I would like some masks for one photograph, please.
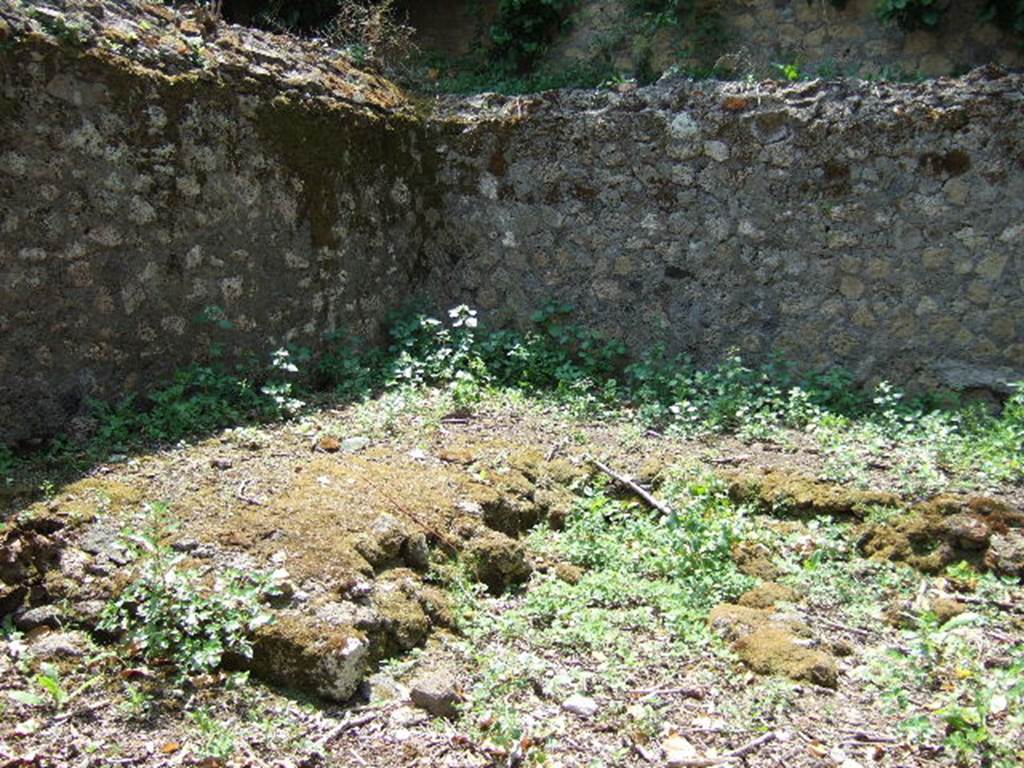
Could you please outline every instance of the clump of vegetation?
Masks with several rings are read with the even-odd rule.
[[[490,91],[512,94],[543,91],[565,87],[596,87],[611,81],[617,74],[608,57],[598,55],[587,61],[546,66],[542,60],[545,52],[567,24],[575,0],[501,0],[494,22],[483,32],[479,48],[464,56],[450,57],[437,53],[426,55],[421,63],[423,71],[432,73],[432,77],[416,79],[415,86],[450,93],[467,93]]]
[[[706,653],[716,643],[706,626],[706,613],[718,602],[735,597],[753,584],[753,579],[738,572],[730,554],[732,545],[745,532],[747,509],[732,504],[718,480],[697,471],[683,468],[674,473],[662,490],[678,512],[673,518],[653,514],[635,504],[614,498],[607,487],[599,484],[584,490],[563,532],[540,526],[528,537],[531,549],[550,559],[566,563],[574,576],[567,579],[562,568],[535,579],[521,599],[497,613],[481,601],[485,595],[464,576],[442,572],[458,597],[466,641],[463,651],[474,658],[480,673],[469,695],[468,718],[486,722],[488,738],[503,746],[514,745],[525,736],[520,714],[523,700],[531,695],[537,680],[543,680],[549,696],[564,697],[580,685],[574,675],[588,674],[574,664],[571,672],[560,666],[560,659],[600,660],[602,686],[614,691],[628,687],[655,659],[644,653],[657,653],[657,663],[664,664],[668,658],[681,665]],[[666,643],[649,646],[651,638],[667,639]]]
[[[153,389],[142,398],[131,395],[118,402],[91,401],[91,415],[96,427],[93,434],[82,444],[61,436],[54,440],[48,452],[54,461],[66,461],[77,455],[86,462],[114,453],[125,452],[142,443],[173,443],[190,436],[242,423],[269,422],[292,416],[305,405],[299,394],[309,388],[302,381],[300,366],[306,367],[310,359],[310,350],[279,348],[265,357],[241,353],[233,364],[228,361],[224,343],[213,344],[207,360],[175,371],[171,382]],[[229,332],[234,328],[219,308],[210,307],[196,321]],[[17,456],[7,448],[0,448],[0,478],[7,467],[17,465]]]
[[[553,40],[571,21],[570,11],[577,4],[572,0],[501,0],[497,19],[490,28],[485,49],[453,62],[438,56],[427,64],[429,68],[443,74],[434,85],[439,91],[468,92],[491,90],[507,93],[533,92],[562,87],[614,86],[627,81],[614,62],[623,51],[629,51],[632,59],[632,78],[641,83],[653,82],[661,73],[652,66],[652,39],[657,32],[666,27],[675,28],[681,41],[676,57],[680,63],[673,70],[701,77],[715,74],[715,61],[721,52],[724,35],[718,4],[712,0],[632,0],[622,27],[598,40],[588,60],[547,66],[543,62],[544,54]]]
[[[35,690],[16,690],[8,692],[8,697],[13,701],[32,707],[45,707],[60,710],[65,709],[70,702],[75,701],[83,694],[100,682],[101,677],[95,676],[88,679],[83,683],[71,689],[67,689],[60,670],[56,664],[43,662],[33,680]]]
[[[941,25],[949,5],[945,0],[879,0],[875,10],[882,20],[896,24],[905,31],[911,31],[919,29],[934,29]],[[1024,35],[1024,3],[1019,0],[986,0],[980,12],[979,22],[991,22],[1002,29],[1018,35]]]
[[[1024,45],[1024,2],[1020,0],[987,0],[982,12],[982,19],[986,21],[992,21],[1002,28],[1013,32],[1022,37],[1022,45]]]
[[[696,77],[711,77],[720,74],[714,63],[723,51],[725,35],[720,3],[715,0],[630,0],[630,6],[640,17],[643,34],[649,38],[661,27],[671,27],[678,31],[681,42],[677,57],[683,72]],[[638,62],[642,67],[646,62]]]
[[[545,49],[546,45],[559,30],[565,18],[566,11],[574,4],[574,0],[499,0],[498,15],[490,31],[492,47],[491,55],[497,60],[521,73],[531,69]]]
[[[412,39],[416,30],[402,20],[394,5],[394,0],[378,0],[369,3],[349,2],[340,4],[336,13],[318,32],[333,44],[343,48],[350,53],[358,64],[372,63],[394,67],[406,59],[416,49]]]
[[[174,442],[190,435],[248,421],[272,421],[296,412],[304,403],[293,395],[293,384],[287,376],[298,372],[288,350],[281,349],[273,353],[267,370],[251,365],[243,365],[233,369],[217,359],[207,364],[193,365],[176,372],[173,383],[150,392],[141,404],[133,396],[113,405],[100,402],[93,403],[94,414],[100,425],[94,441],[96,445],[122,450],[141,439],[160,442]]]
[[[821,446],[832,479],[863,483],[871,464],[892,466],[910,495],[927,495],[957,479],[969,484],[1020,483],[1024,478],[1024,389],[1018,389],[997,415],[981,404],[960,405],[953,397],[908,396],[884,381],[871,390],[858,388],[849,372],[839,369],[807,374],[780,360],[750,367],[737,355],[704,369],[685,356],[668,356],[660,348],[630,361],[624,344],[571,322],[571,307],[553,302],[535,314],[532,329],[487,331],[478,326],[476,314],[466,306],[452,310],[448,323],[420,314],[394,324],[389,353],[353,358],[347,352],[327,354],[322,364],[327,372],[361,371],[357,381],[364,387],[380,381],[385,387],[446,386],[458,406],[470,405],[488,390],[509,388],[557,399],[579,415],[631,411],[645,426],[689,437],[734,433],[745,439],[787,440],[786,434],[801,433]],[[333,380],[344,394],[352,394],[352,381],[344,378]]]
[[[945,11],[943,0],[879,0],[876,10],[882,20],[895,23],[903,30],[908,31],[923,28],[934,28],[938,26]]]
[[[534,314],[532,325],[525,330],[485,329],[474,310],[464,305],[451,310],[444,320],[422,313],[402,316],[393,323],[389,348],[365,348],[350,339],[336,338],[316,354],[307,349],[277,350],[266,364],[252,362],[233,368],[218,360],[180,370],[171,385],[154,390],[142,402],[130,399],[116,405],[95,404],[96,431],[84,445],[58,438],[48,455],[57,462],[77,456],[89,461],[145,443],[171,442],[234,424],[291,418],[307,403],[327,396],[358,401],[384,391],[442,390],[454,408],[471,408],[492,392],[512,391],[554,401],[580,417],[627,415],[646,427],[693,439],[731,433],[743,439],[788,443],[797,437],[815,442],[825,457],[826,474],[833,480],[865,484],[871,466],[890,467],[909,496],[924,496],[946,486],[980,487],[1024,482],[1024,389],[1018,388],[997,413],[981,403],[960,404],[953,395],[908,396],[885,381],[867,389],[858,387],[850,373],[838,368],[809,373],[777,359],[753,367],[735,354],[710,367],[697,366],[687,355],[669,356],[660,347],[642,355],[630,354],[623,342],[572,322],[572,307],[552,302]],[[18,459],[9,451],[0,454],[0,470],[13,468]]]
[[[255,572],[229,572],[206,584],[199,570],[185,566],[186,555],[173,550],[165,540],[173,524],[166,504],[154,503],[148,506],[148,515],[142,530],[127,537],[127,544],[136,556],[134,578],[115,600],[109,604],[99,626],[101,630],[118,634],[131,651],[152,662],[169,664],[181,674],[207,672],[219,666],[226,653],[249,659],[252,652],[251,633],[272,618],[261,602],[274,591],[274,575]]]

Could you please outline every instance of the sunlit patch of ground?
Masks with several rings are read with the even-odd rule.
[[[876,466],[845,490],[824,482],[826,457],[798,432],[779,440],[677,439],[636,427],[624,418],[579,419],[548,405],[494,396],[471,411],[452,412],[443,396],[428,393],[402,403],[391,397],[273,427],[230,430],[204,441],[96,466],[81,480],[44,487],[42,499],[10,501],[0,561],[6,602],[37,609],[7,625],[0,650],[0,766],[207,765],[269,766],[360,765],[661,765],[842,766],[1017,765],[1021,757],[1024,638],[1018,578],[990,573],[992,548],[1020,527],[1020,488],[1000,487],[986,497],[947,496],[939,513],[904,495],[895,467]],[[292,692],[236,671],[177,679],[159,664],[147,663],[91,628],[108,597],[131,578],[133,566],[122,533],[145,525],[147,502],[166,502],[177,525],[168,537],[187,566],[212,576],[230,567],[278,573],[287,589],[270,605],[280,624],[356,632],[370,647],[369,675],[350,703],[326,703],[301,683]],[[668,519],[594,467],[593,458],[638,481],[674,511]],[[870,542],[897,540],[901,534],[922,573]],[[1014,553],[996,552],[1005,571]]]

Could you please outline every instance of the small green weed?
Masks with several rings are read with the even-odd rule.
[[[777,63],[772,65],[783,79],[790,82],[795,82],[805,78],[798,63],[793,62],[791,63]]]
[[[38,692],[27,690],[17,690],[8,692],[8,696],[12,700],[22,704],[34,707],[50,706],[59,710],[63,709],[69,702],[77,698],[83,693],[93,687],[101,680],[100,676],[94,677],[77,686],[70,691],[65,688],[59,668],[51,663],[43,663],[33,681]]]
[[[922,740],[939,738],[960,766],[986,764],[995,768],[1008,768],[1019,765],[1022,753],[1018,736],[1024,724],[1024,648],[1018,643],[1011,649],[1009,657],[996,664],[986,664],[985,628],[990,621],[977,614],[965,613],[940,626],[936,618],[927,612],[919,618],[917,628],[905,632],[907,645],[893,648],[876,658],[872,667],[874,681],[891,710],[906,717],[901,724],[911,735]],[[925,696],[931,715],[923,714]]]
[[[235,739],[229,728],[220,722],[207,709],[199,709],[189,714],[200,734],[202,742],[199,751],[199,758],[211,758],[218,762],[226,761],[233,755],[236,749]]]

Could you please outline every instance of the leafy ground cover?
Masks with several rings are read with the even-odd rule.
[[[1024,629],[1021,611],[1021,395],[1001,407],[911,398],[884,384],[862,392],[841,372],[805,376],[781,364],[750,366],[734,358],[709,371],[659,354],[629,359],[621,345],[573,325],[566,307],[551,306],[525,331],[485,331],[465,306],[440,319],[414,315],[395,326],[389,351],[341,345],[318,355],[286,349],[243,371],[218,362],[187,371],[147,399],[97,411],[89,434],[59,440],[42,456],[5,455],[4,529],[0,531],[0,601],[7,616],[0,648],[0,764],[9,766],[90,765],[660,765],[843,766],[1018,765],[1024,728]],[[660,510],[597,467],[596,460],[653,493]]]
[[[316,356],[308,349],[279,349],[264,363],[252,357],[232,367],[217,358],[179,371],[171,385],[151,391],[142,403],[132,398],[118,404],[94,403],[94,416],[77,440],[61,435],[49,446],[48,459],[61,467],[90,464],[113,453],[127,453],[136,446],[166,443],[240,423],[260,423],[293,417],[306,403],[359,402],[383,393],[380,410],[418,400],[424,386],[442,391],[441,409],[471,408],[486,397],[525,399],[562,408],[578,418],[626,418],[639,427],[689,439],[731,434],[747,442],[763,440],[784,446],[813,445],[826,457],[825,475],[837,481],[865,484],[873,467],[892,469],[902,492],[920,496],[948,487],[981,489],[1020,484],[1024,477],[1024,389],[1019,388],[998,410],[987,403],[958,403],[955,393],[909,397],[885,380],[868,389],[855,386],[852,376],[839,368],[807,375],[780,360],[751,366],[735,355],[710,368],[698,368],[685,356],[668,356],[660,349],[641,354],[572,322],[572,307],[553,303],[536,312],[527,331],[482,329],[475,311],[465,306],[455,307],[442,320],[420,313],[396,320],[388,349],[365,349],[349,339],[336,339]],[[0,472],[10,485],[19,460],[11,448],[0,448]]]

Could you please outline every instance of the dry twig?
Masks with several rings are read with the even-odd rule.
[[[949,596],[958,601],[964,603],[973,605],[997,607],[1001,610],[1013,613],[1024,613],[1024,607],[1015,603],[990,599],[979,598],[967,595],[958,594]]]
[[[264,502],[258,499],[246,495],[246,488],[250,481],[246,480],[241,483],[236,493],[236,497],[240,500],[256,506],[264,506]]]
[[[718,765],[740,759],[766,744],[776,739],[777,735],[774,731],[770,731],[719,757],[709,758],[695,758],[674,762],[674,765],[680,768],[711,768]]]
[[[423,521],[410,510],[400,503],[384,489],[365,477],[362,480],[380,495],[400,513],[431,535],[453,554],[457,553],[458,549],[445,534],[434,528]]]
[[[645,698],[656,696],[665,696],[676,695],[696,699],[703,699],[705,695],[705,691],[699,688],[685,687],[671,687],[669,688],[662,688],[640,689],[630,691],[629,695]]]
[[[616,472],[598,460],[591,458],[591,463],[598,469],[620,484],[628,488],[652,508],[670,517],[674,517],[674,512],[668,505],[656,498],[631,479]]]
[[[809,613],[805,615],[815,622],[821,623],[834,629],[842,630],[863,637],[872,637],[878,634],[877,632],[847,625],[817,614],[811,614]]]
[[[368,723],[375,719],[378,713],[375,710],[362,715],[345,719],[316,742],[316,746],[320,751],[340,735],[348,731]]]

